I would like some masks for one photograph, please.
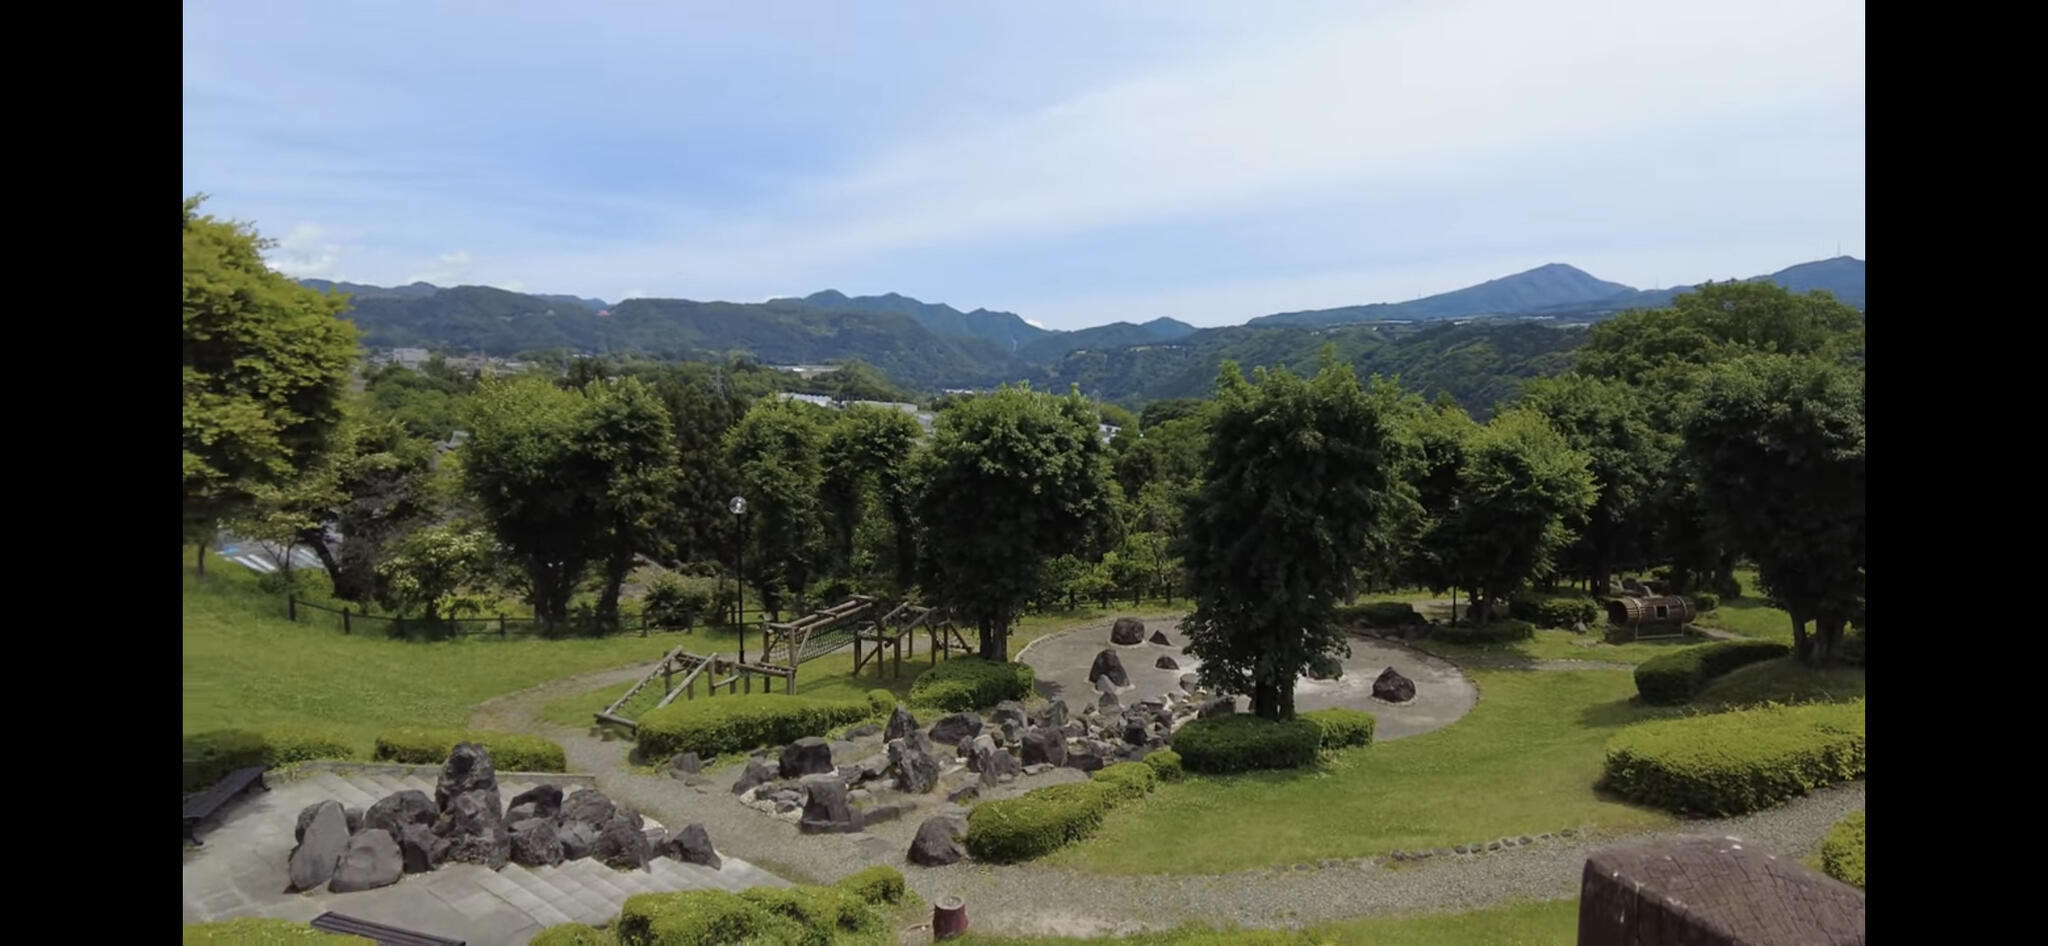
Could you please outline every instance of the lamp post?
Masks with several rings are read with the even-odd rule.
[[[744,567],[745,515],[747,504],[743,497],[735,496],[729,502],[729,511],[734,515],[739,525],[736,547],[736,599],[738,604],[735,617],[739,627],[739,662],[744,665],[747,630],[744,623]]]

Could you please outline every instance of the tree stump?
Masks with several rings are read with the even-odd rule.
[[[956,896],[948,896],[939,899],[934,905],[933,920],[934,937],[939,940],[950,939],[963,934],[969,926],[963,900]]]

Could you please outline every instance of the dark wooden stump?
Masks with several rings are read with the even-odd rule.
[[[955,896],[942,897],[935,903],[933,917],[934,939],[944,940],[959,936],[969,927],[963,899]]]
[[[1864,893],[1807,868],[1793,860],[1750,850],[1737,839],[1696,837],[1608,848],[1593,853],[1585,863],[1579,907],[1578,946],[1861,946],[1865,943]]]

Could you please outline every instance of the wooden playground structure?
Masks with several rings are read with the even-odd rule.
[[[793,694],[800,664],[853,645],[855,677],[871,662],[881,676],[886,654],[893,655],[892,673],[899,676],[906,642],[913,659],[919,630],[927,637],[933,665],[943,655],[974,652],[944,609],[924,607],[905,601],[874,617],[882,602],[870,596],[857,595],[789,622],[762,622],[762,652],[758,661],[745,662],[715,654],[704,656],[687,652],[682,644],[671,650],[622,696],[594,715],[596,722],[637,729],[637,722],[623,714],[624,707],[659,678],[663,694],[655,708],[665,707],[679,698],[694,699],[701,681],[708,696],[753,693],[754,679],[760,676],[762,693],[772,692],[778,679],[785,694]]]

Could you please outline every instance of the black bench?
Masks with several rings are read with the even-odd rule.
[[[310,925],[315,929],[331,933],[353,935],[370,939],[382,946],[466,946],[466,941],[426,934],[372,922],[332,912],[326,912],[313,919]]]
[[[196,846],[202,843],[195,834],[197,826],[231,800],[252,786],[262,790],[268,790],[263,780],[264,770],[261,766],[239,769],[231,772],[210,788],[185,798],[183,804],[183,818],[184,840]]]

